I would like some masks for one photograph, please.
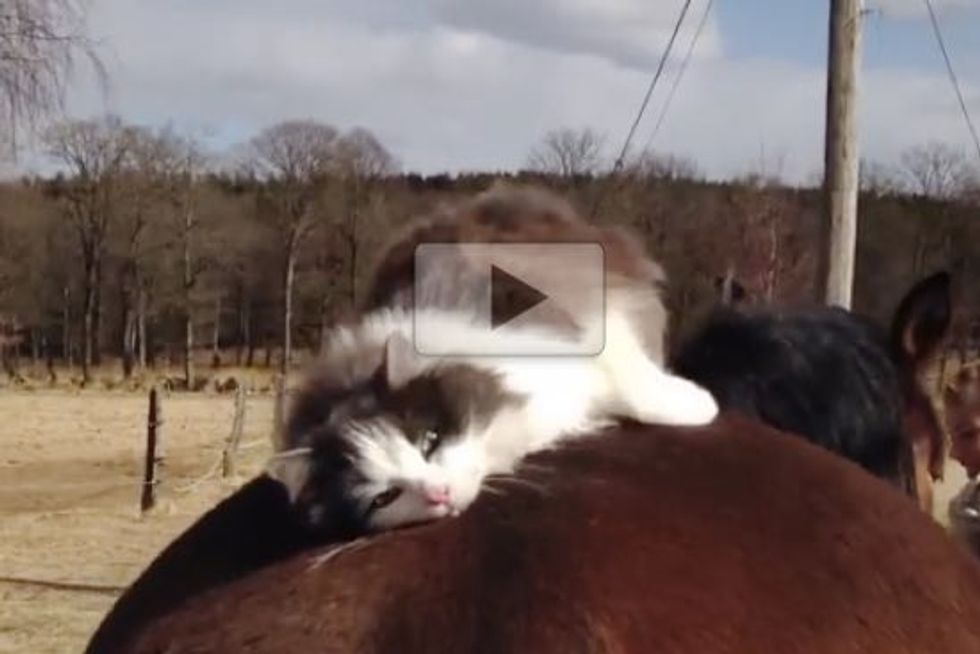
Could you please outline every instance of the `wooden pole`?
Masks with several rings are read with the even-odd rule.
[[[222,477],[229,477],[235,475],[235,459],[239,444],[242,438],[246,406],[245,388],[240,384],[236,390],[235,401],[235,409],[232,430],[226,441],[222,456]]]
[[[282,450],[284,438],[283,431],[286,420],[286,397],[287,393],[286,380],[282,375],[276,375],[274,379],[274,396],[273,419],[272,442],[276,451]]]
[[[159,483],[159,469],[164,457],[158,455],[159,437],[158,428],[163,422],[159,404],[159,396],[156,388],[151,388],[149,395],[149,404],[147,426],[147,440],[144,471],[144,477],[140,502],[141,512],[146,512],[156,504],[156,489]]]
[[[852,296],[856,248],[859,177],[859,159],[857,129],[857,81],[860,64],[861,22],[862,0],[831,0],[825,143],[825,169],[824,188],[826,209],[825,236],[821,261],[825,303],[850,308]]]

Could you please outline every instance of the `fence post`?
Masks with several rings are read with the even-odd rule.
[[[242,437],[246,407],[246,399],[245,390],[243,385],[239,385],[236,390],[233,423],[231,432],[226,440],[224,449],[222,455],[222,477],[228,477],[235,474],[235,458],[237,454],[237,450]]]
[[[157,454],[160,448],[159,429],[163,422],[159,399],[158,389],[154,386],[149,393],[149,405],[147,423],[147,436],[144,475],[140,502],[141,512],[144,513],[153,507],[156,502],[156,489],[160,482],[160,468],[163,462],[163,456]]]
[[[285,377],[281,375],[276,375],[274,382],[274,407],[273,418],[272,441],[275,451],[279,451],[283,443],[283,430],[286,417],[286,386]]]

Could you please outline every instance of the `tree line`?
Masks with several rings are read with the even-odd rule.
[[[162,363],[182,366],[183,382],[191,388],[201,351],[209,353],[213,364],[266,365],[286,374],[297,350],[314,353],[335,321],[356,303],[375,254],[396,228],[436,204],[485,189],[497,178],[554,187],[599,221],[619,222],[632,228],[665,265],[670,279],[668,302],[675,315],[674,333],[680,334],[716,301],[719,279],[736,279],[756,301],[783,303],[814,302],[821,199],[816,189],[789,187],[761,173],[724,183],[706,181],[691,161],[649,152],[636,156],[616,175],[605,173],[602,139],[590,130],[554,130],[531,149],[524,173],[417,176],[400,172],[397,159],[369,130],[341,130],[314,120],[286,121],[269,127],[237,148],[231,163],[208,154],[198,140],[169,128],[151,129],[110,117],[57,122],[43,133],[44,147],[61,172],[47,177],[27,178],[0,186],[0,311],[4,326],[3,361],[9,375],[23,357],[78,367],[84,384],[108,355],[127,377]],[[908,151],[897,167],[869,166],[865,168],[858,260],[856,308],[880,317],[913,280],[938,267],[952,268],[975,284],[980,266],[980,187],[967,161],[947,146],[930,145]]]

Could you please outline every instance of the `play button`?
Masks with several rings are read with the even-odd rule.
[[[548,299],[547,295],[510,274],[498,266],[491,265],[491,328],[495,329],[513,320]]]
[[[413,341],[418,354],[436,356],[592,356],[602,351],[605,341],[605,262],[602,247],[595,243],[422,243],[416,247],[413,286]],[[460,330],[460,318],[467,327]]]

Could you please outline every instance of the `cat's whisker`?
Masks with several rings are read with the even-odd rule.
[[[365,537],[360,537],[351,541],[332,548],[324,553],[311,558],[307,571],[314,571],[325,563],[341,553],[354,550],[365,544],[368,539]]]
[[[501,489],[494,486],[486,482],[484,482],[481,487],[481,490],[490,493],[490,494],[500,496],[506,493],[505,489]]]
[[[517,476],[500,474],[487,478],[499,483],[507,483],[533,490],[544,495],[548,494],[547,488],[543,485]]]

